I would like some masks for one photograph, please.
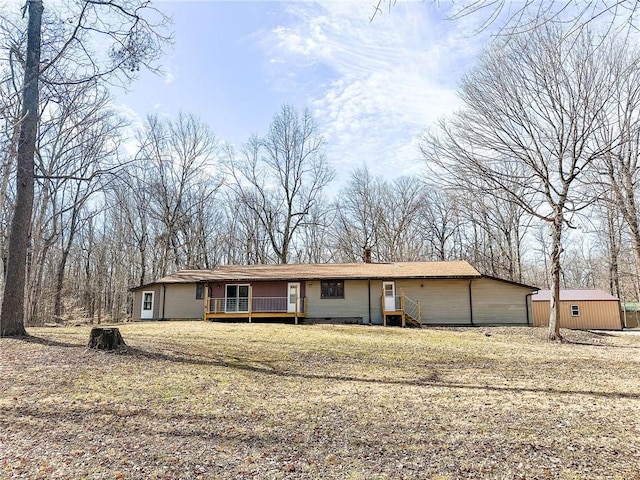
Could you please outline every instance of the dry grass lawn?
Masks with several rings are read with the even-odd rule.
[[[572,343],[548,344],[543,330],[528,328],[463,329],[406,329],[357,326],[303,326],[260,324],[142,323],[119,325],[128,347],[116,354],[86,350],[90,327],[30,329],[31,340],[0,339],[0,479],[286,479],[640,479],[640,335],[600,335],[584,332],[564,332]]]

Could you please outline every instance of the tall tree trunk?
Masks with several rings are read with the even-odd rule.
[[[25,68],[20,132],[17,156],[16,195],[16,204],[11,225],[8,258],[7,278],[0,317],[0,337],[27,335],[24,325],[24,300],[26,277],[26,265],[29,242],[29,235],[34,197],[34,156],[39,117],[39,72],[41,45],[41,25],[43,9],[42,0],[30,0],[28,4],[29,18],[28,23],[26,64]]]
[[[609,289],[611,294],[621,298],[619,265],[620,247],[620,233],[621,229],[615,217],[616,215],[611,205],[606,205],[608,236],[608,243],[607,241],[608,250],[609,270],[608,268],[609,278]]]
[[[550,312],[548,336],[549,340],[561,340],[560,329],[560,311],[559,307],[560,297],[561,254],[562,250],[561,240],[563,224],[563,219],[562,215],[556,213],[556,217],[552,225],[552,240],[551,263],[551,277],[550,300]]]

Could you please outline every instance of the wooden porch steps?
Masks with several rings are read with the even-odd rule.
[[[410,327],[418,328],[422,328],[422,323],[418,320],[412,317],[412,316],[405,312],[405,315],[406,325]]]

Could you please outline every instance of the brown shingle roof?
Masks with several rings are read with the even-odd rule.
[[[240,266],[236,265],[221,266],[212,270],[182,270],[162,278],[155,283],[189,283],[207,281],[247,281],[270,280],[305,280],[328,279],[389,279],[412,278],[466,278],[481,277],[480,273],[467,262],[463,261],[452,261],[450,262],[413,262],[379,263],[313,264],[259,265]]]
[[[560,301],[618,301],[618,298],[601,290],[594,289],[588,290],[570,290],[562,289],[560,292]],[[550,301],[550,290],[541,290],[532,296],[532,301]]]

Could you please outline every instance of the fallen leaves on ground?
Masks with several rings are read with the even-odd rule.
[[[640,479],[640,374],[640,335],[563,331],[566,343],[547,343],[545,330],[519,327],[434,329],[408,329],[356,326],[301,326],[266,324],[220,324],[201,322],[119,324],[128,347],[112,354],[86,349],[89,327],[31,329],[29,340],[2,339],[0,352],[0,478],[37,479],[273,479],[309,479]]]

